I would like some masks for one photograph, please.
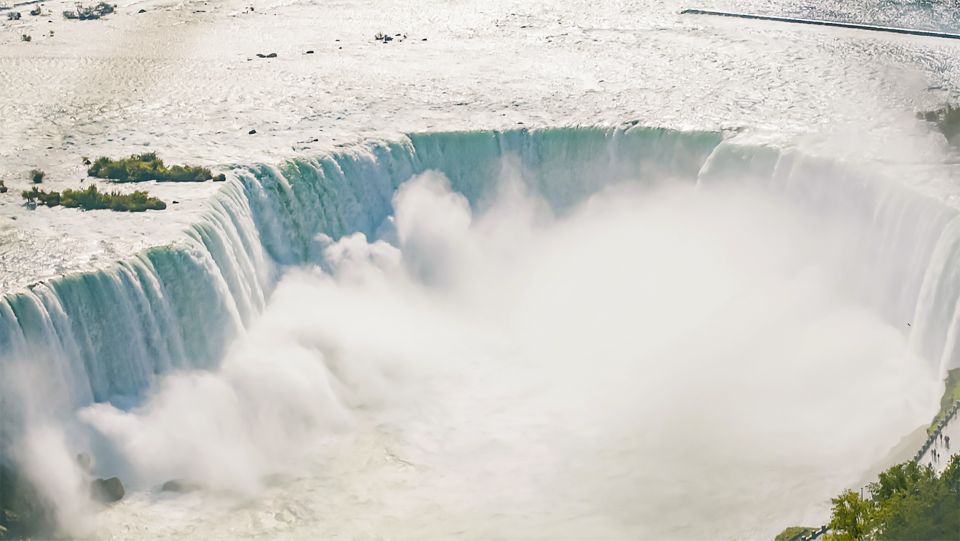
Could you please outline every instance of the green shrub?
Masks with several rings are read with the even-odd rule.
[[[175,165],[168,168],[155,153],[145,153],[117,160],[113,160],[106,157],[100,157],[88,168],[88,174],[93,177],[113,180],[117,182],[138,182],[151,180],[175,182],[201,182],[213,178],[211,171],[207,168],[196,166],[185,166]]]
[[[109,209],[114,211],[135,212],[142,212],[148,210],[162,210],[166,208],[166,204],[158,198],[152,197],[145,191],[136,191],[126,194],[115,191],[109,192],[100,192],[94,184],[84,190],[65,189],[62,193],[54,191],[46,192],[35,187],[31,190],[23,191],[21,195],[28,203],[45,205],[49,207],[62,206],[69,208],[80,208],[84,210]]]
[[[64,11],[63,16],[68,19],[79,20],[96,20],[115,11],[115,6],[101,2],[93,6],[83,6],[78,3],[75,11]]]
[[[28,203],[45,205],[49,207],[53,207],[60,204],[61,193],[55,191],[47,192],[40,190],[36,187],[34,187],[30,190],[26,190],[21,193],[21,195]]]
[[[945,470],[938,476],[932,467],[910,462],[894,466],[880,474],[877,482],[868,485],[869,498],[862,498],[856,493],[849,490],[831,500],[833,504],[828,540],[874,539],[879,540],[922,540],[957,539],[957,534],[960,530],[960,453],[952,457]]]
[[[960,368],[955,368],[948,371],[945,380],[945,388],[944,393],[941,398],[940,408],[927,430],[928,434],[932,434],[936,429],[936,427],[946,415],[955,402],[960,401]]]
[[[42,183],[45,176],[45,171],[35,169],[30,171],[29,177],[34,184]]]
[[[774,541],[799,541],[800,537],[806,536],[818,530],[815,528],[793,526],[793,527],[789,527],[775,537]]]

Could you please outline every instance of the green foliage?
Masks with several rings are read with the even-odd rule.
[[[109,209],[114,211],[141,212],[148,210],[162,210],[166,208],[165,203],[143,191],[135,191],[127,195],[116,191],[110,192],[100,192],[94,184],[84,190],[65,189],[62,193],[54,191],[46,192],[35,187],[31,190],[22,192],[21,196],[30,204],[40,204],[52,207],[60,205],[69,208],[80,208],[84,210]]]
[[[29,177],[32,182],[36,184],[42,183],[45,176],[45,172],[41,170],[34,169],[29,172]]]
[[[828,539],[848,541],[854,540],[901,541],[930,540],[960,540],[960,454],[954,455],[945,471],[938,477],[932,467],[918,465],[912,462],[896,465],[881,473],[877,481],[869,485],[870,499],[863,499],[855,492],[847,491],[832,500],[833,506]]]
[[[937,425],[946,415],[955,402],[960,401],[960,368],[956,368],[948,371],[945,381],[945,390],[941,400],[940,408],[928,429],[929,434],[933,433]]]
[[[63,16],[68,19],[81,20],[96,20],[115,11],[115,6],[101,2],[93,6],[83,6],[78,3],[76,5],[75,11],[64,11]]]
[[[866,535],[872,527],[873,513],[873,502],[861,498],[859,494],[848,489],[837,497],[831,499],[832,505],[832,514],[829,526],[832,532],[831,538],[840,541],[849,541],[866,539]]]
[[[22,36],[21,34],[21,41],[25,42],[29,42],[32,41],[32,37],[31,36],[27,34],[23,34]]]
[[[801,537],[805,536],[817,531],[817,528],[813,528],[796,526],[792,526],[787,528],[775,537],[774,541],[799,541]]]
[[[168,168],[155,153],[145,153],[117,160],[112,160],[106,157],[100,157],[88,168],[88,174],[94,177],[113,180],[119,182],[138,182],[151,180],[177,182],[201,182],[213,178],[211,171],[207,168],[196,166],[183,166],[175,165]]]

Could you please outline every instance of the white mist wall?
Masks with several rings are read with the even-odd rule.
[[[910,322],[911,342],[916,350],[942,369],[956,364],[960,289],[960,227],[956,211],[895,181],[791,152],[726,143],[718,132],[685,132],[635,127],[623,129],[579,128],[526,131],[414,134],[399,142],[369,144],[316,157],[288,161],[277,167],[262,165],[236,169],[237,179],[221,189],[204,220],[190,228],[181,243],[153,248],[103,271],[60,277],[1,300],[0,311],[0,448],[12,442],[17,427],[37,416],[37,401],[46,402],[49,410],[72,409],[93,402],[110,401],[122,406],[137,404],[156,376],[172,370],[215,366],[228,343],[263,309],[281,267],[314,260],[318,255],[317,233],[337,238],[358,230],[371,238],[391,211],[391,198],[398,185],[415,174],[431,169],[442,171],[473,205],[482,207],[490,197],[506,162],[515,167],[527,185],[543,196],[560,212],[610,183],[626,179],[699,183],[707,189],[715,182],[755,182],[804,205],[812,213],[851,223],[866,257],[876,262],[874,273],[864,277],[864,296],[889,322]]]

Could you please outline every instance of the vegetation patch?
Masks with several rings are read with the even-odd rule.
[[[215,178],[208,168],[196,166],[184,166],[176,165],[168,167],[155,153],[145,153],[115,160],[105,157],[98,158],[88,169],[88,174],[93,177],[112,180],[118,182],[139,182],[153,180],[165,182],[201,182]]]
[[[819,529],[815,528],[795,526],[787,528],[775,537],[774,541],[799,541],[803,537],[813,533]]]
[[[960,401],[960,368],[956,368],[948,371],[945,381],[945,390],[940,403],[940,408],[927,430],[930,435],[935,431],[936,427],[946,415],[955,402]]]
[[[942,132],[950,144],[960,146],[960,106],[955,106],[948,104],[943,108],[933,111],[918,113],[918,117],[922,119],[935,124],[938,130]]]
[[[45,171],[35,169],[30,171],[28,176],[33,183],[36,184],[42,183],[45,176]]]
[[[892,467],[879,475],[878,481],[868,485],[869,498],[863,498],[856,492],[849,490],[832,499],[832,515],[829,525],[831,530],[825,539],[836,540],[941,540],[956,539],[960,528],[960,453],[953,456],[943,473],[938,476],[931,466],[921,466],[913,462],[904,463]]]
[[[115,12],[115,6],[104,2],[91,6],[84,6],[78,3],[74,11],[67,10],[63,12],[63,16],[68,19],[77,20],[95,20]]]
[[[53,191],[47,192],[35,187],[31,190],[22,191],[21,196],[30,204],[40,204],[50,207],[63,206],[69,208],[80,208],[84,210],[109,209],[114,211],[131,212],[142,212],[148,210],[162,210],[166,208],[166,204],[158,198],[152,197],[145,191],[136,191],[126,194],[115,191],[111,192],[100,192],[94,184],[85,190],[77,190],[67,189],[62,192]]]

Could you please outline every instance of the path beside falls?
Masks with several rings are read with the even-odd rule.
[[[933,441],[928,446],[926,440],[918,458],[913,459],[921,466],[932,465],[937,473],[941,475],[950,461],[950,457],[960,452],[960,413],[957,408],[960,404],[959,400],[947,416],[943,426],[939,431],[934,433]],[[801,541],[812,541],[821,537],[829,531],[828,525],[823,525],[810,535],[800,536]],[[946,439],[941,439],[940,435],[950,438],[950,447],[946,446]],[[935,450],[939,455],[935,462],[932,457]]]
[[[941,441],[939,437],[936,439],[934,444],[922,454],[918,463],[921,465],[933,465],[938,474],[943,472],[949,462],[949,458],[955,454],[960,453],[960,414],[954,414],[947,422],[941,432],[942,436],[949,436],[950,440],[950,448],[946,449],[945,440]],[[937,452],[939,456],[937,461],[933,462],[933,451]]]

